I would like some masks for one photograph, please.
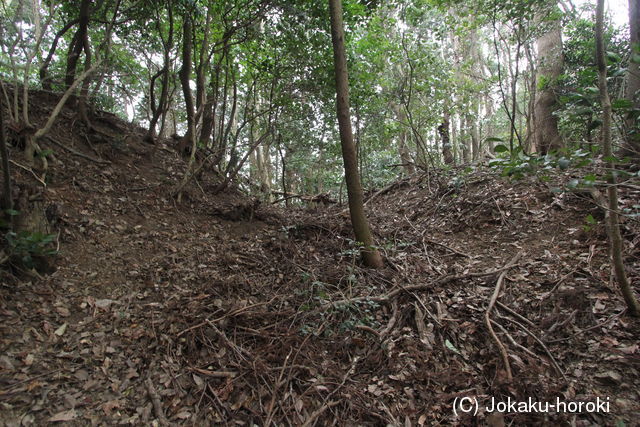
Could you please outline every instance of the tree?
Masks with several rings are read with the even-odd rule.
[[[628,133],[626,140],[625,149],[626,154],[636,157],[640,157],[640,125],[638,125],[638,115],[640,111],[640,0],[629,0],[629,18],[630,38],[631,56],[628,68],[628,72],[627,91],[626,96],[632,107],[632,113],[628,115],[627,121]]]
[[[640,306],[634,294],[624,270],[623,254],[623,245],[618,218],[618,198],[615,175],[610,172],[608,176],[608,215],[607,228],[611,249],[611,254],[614,272],[630,314],[634,316],[640,316]],[[614,170],[615,164],[612,156],[611,127],[612,106],[607,87],[607,72],[603,30],[604,12],[604,0],[598,0],[596,10],[596,26],[595,30],[596,46],[596,59],[598,71],[598,80],[601,106],[603,111],[602,130],[602,138],[603,154],[610,171]]]
[[[534,137],[536,148],[543,154],[563,147],[562,139],[558,131],[558,120],[554,113],[558,106],[556,92],[558,85],[558,79],[561,75],[563,70],[563,64],[561,28],[560,15],[554,3],[549,12],[543,11],[539,12],[538,21],[545,25],[544,33],[537,38],[538,61],[536,81],[537,90],[534,108]]]
[[[373,247],[373,239],[365,213],[364,208],[363,194],[358,169],[358,163],[350,119],[350,113],[348,81],[348,73],[346,60],[342,14],[342,0],[329,0],[332,42],[334,55],[337,112],[345,174],[351,220],[356,240],[364,245],[361,252],[365,265],[374,268],[383,268],[383,260],[378,250]]]
[[[4,122],[4,106],[2,101],[0,101],[0,152],[2,165],[3,177],[2,196],[0,208],[5,211],[13,209],[12,196],[11,176],[10,172],[9,159],[6,137]]]

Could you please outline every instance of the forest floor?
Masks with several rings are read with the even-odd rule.
[[[66,109],[51,135],[57,141],[110,164],[95,163],[52,146],[61,162],[50,164],[45,190],[27,170],[14,166],[17,193],[37,186],[60,242],[54,273],[35,279],[4,271],[0,288],[0,425],[40,425],[59,422],[68,425],[492,425],[637,425],[640,373],[639,322],[624,313],[624,304],[610,274],[603,212],[586,193],[557,190],[581,170],[552,173],[548,182],[531,175],[514,181],[486,169],[435,171],[406,178],[369,198],[367,205],[375,235],[387,262],[384,270],[365,270],[359,263],[345,206],[282,208],[257,203],[233,190],[212,196],[215,181],[209,176],[189,188],[179,205],[168,193],[180,178],[186,163],[171,150],[142,143],[143,131],[104,114],[93,122],[115,138],[100,142],[86,135],[71,109]],[[590,413],[524,413],[488,414],[493,398],[497,401],[606,402],[608,412]],[[640,228],[636,220],[623,221],[628,274],[639,292]],[[504,286],[490,317],[495,334],[504,346],[513,376],[509,381],[501,353],[485,323],[486,310],[499,280]],[[454,408],[463,397],[478,398],[478,414],[455,414]],[[622,188],[622,204],[638,204],[638,191]],[[31,107],[45,114],[53,104],[41,94]],[[12,158],[20,163],[19,149],[12,148]]]

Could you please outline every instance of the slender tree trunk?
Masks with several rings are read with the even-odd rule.
[[[440,136],[442,146],[443,160],[446,165],[452,165],[454,162],[454,160],[451,148],[452,145],[451,142],[449,130],[450,126],[450,114],[448,108],[445,107],[445,110],[442,123],[438,127],[438,132]]]
[[[471,127],[471,118],[469,114],[467,114],[461,117],[461,129],[460,133],[462,148],[462,155],[464,163],[470,163],[471,161],[472,142]],[[464,127],[462,124],[464,122]]]
[[[640,307],[628,280],[624,267],[623,254],[623,245],[618,218],[618,198],[615,175],[610,173],[608,179],[609,184],[608,189],[608,231],[611,248],[611,253],[614,272],[630,314],[634,316],[640,316]],[[603,32],[604,10],[604,0],[598,0],[596,10],[596,27],[595,31],[596,45],[596,58],[598,69],[598,79],[603,115],[602,133],[603,153],[609,168],[613,170],[615,166],[612,158],[611,125],[612,108],[607,86],[607,75]]]
[[[638,58],[640,55],[640,0],[629,0],[629,16],[630,38],[631,51],[632,57]],[[623,153],[623,155],[628,155],[636,158],[640,158],[640,126],[637,115],[634,117],[628,117],[626,121],[627,131]],[[632,104],[634,109],[640,109],[640,63],[636,60],[631,60],[628,65],[627,98]]]
[[[3,171],[2,202],[2,210],[13,210],[10,167],[6,136],[4,124],[4,105],[2,101],[0,101],[0,151]]]
[[[190,86],[192,65],[192,25],[190,17],[186,16],[184,18],[183,31],[182,64],[179,75],[184,97],[187,116],[187,131],[181,142],[181,148],[184,149],[187,145],[196,140],[195,135],[195,109],[192,91]]]
[[[54,55],[57,48],[57,45],[61,37],[70,29],[80,21],[76,18],[65,25],[65,26],[56,33],[53,40],[47,56],[43,62],[39,70],[39,75],[40,79],[43,89],[48,90],[52,90],[51,81],[48,76],[48,68],[52,60]]]
[[[415,168],[409,152],[407,141],[408,135],[406,114],[404,110],[404,106],[394,103],[393,104],[393,108],[396,114],[396,118],[400,126],[400,132],[398,144],[398,152],[405,175],[409,176],[415,174]]]
[[[91,0],[82,0],[79,10],[78,28],[72,40],[67,58],[65,82],[66,89],[70,87],[75,79],[77,63],[84,47],[85,47],[85,39],[87,35],[90,13]]]
[[[363,194],[358,171],[358,161],[356,153],[350,119],[349,104],[348,74],[344,41],[344,31],[342,17],[342,5],[341,0],[329,0],[332,40],[334,56],[335,74],[337,97],[337,111],[348,196],[350,214],[356,240],[364,245],[361,252],[365,265],[374,268],[381,268],[384,264],[380,253],[373,246],[374,242],[364,210]]]
[[[184,97],[187,116],[187,132],[179,143],[178,148],[182,156],[189,143],[191,147],[191,151],[187,167],[181,181],[173,192],[180,202],[181,198],[182,190],[190,180],[196,157],[197,141],[195,121],[195,110],[192,92],[190,85],[190,81],[192,66],[192,51],[193,47],[192,36],[192,25],[191,18],[187,12],[184,17],[183,30],[182,65],[179,75]]]
[[[458,124],[457,115],[453,115],[455,116],[450,117],[450,139],[452,151],[453,159],[453,164],[460,160],[459,148],[460,146],[459,141],[460,141],[458,129]]]
[[[545,22],[541,17],[535,20],[547,26],[546,32],[537,40],[538,60],[536,84],[537,90],[537,97],[534,108],[534,132],[537,149],[543,154],[563,148],[563,142],[558,130],[558,120],[554,113],[558,106],[555,92],[558,85],[557,81],[562,73],[564,61],[562,51],[561,23],[559,19]]]

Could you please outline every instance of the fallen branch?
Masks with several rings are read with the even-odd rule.
[[[485,314],[485,324],[491,336],[498,348],[501,354],[507,375],[507,380],[512,381],[513,377],[508,358],[507,350],[497,336],[491,325],[490,314],[494,307],[501,290],[508,268],[510,268],[516,264],[517,259],[521,256],[521,252],[518,252],[505,266],[505,268],[498,278],[494,291],[486,311]]]

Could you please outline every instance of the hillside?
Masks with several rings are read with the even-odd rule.
[[[209,174],[188,187],[180,204],[169,194],[186,165],[167,140],[155,147],[142,141],[144,131],[101,111],[92,118],[101,133],[88,133],[75,120],[75,111],[67,106],[51,133],[51,138],[77,154],[46,141],[59,161],[50,163],[45,188],[27,170],[12,164],[16,195],[28,208],[45,210],[51,231],[58,234],[59,254],[51,259],[50,274],[27,276],[5,267],[0,288],[0,425],[43,425],[57,421],[68,425],[273,425],[595,425],[634,424],[640,409],[638,402],[638,321],[624,315],[624,304],[611,278],[603,212],[587,194],[557,191],[578,171],[551,172],[549,183],[530,175],[515,181],[486,169],[419,172],[371,195],[367,207],[374,233],[386,260],[386,269],[370,270],[360,266],[345,205],[284,208],[258,203],[234,189],[213,195],[217,179]],[[533,399],[540,402],[608,400],[610,413],[488,415],[482,407],[477,416],[453,414],[454,402],[470,395],[484,402]],[[623,225],[629,276],[637,287],[640,232],[637,221],[627,220]],[[491,316],[493,329],[505,348],[514,378],[509,382],[500,351],[485,324],[485,314],[498,281],[504,285]],[[53,108],[54,97],[43,92],[31,95],[32,115],[37,121]],[[622,188],[624,205],[637,204],[638,190]],[[20,149],[12,147],[11,158],[22,165]]]

